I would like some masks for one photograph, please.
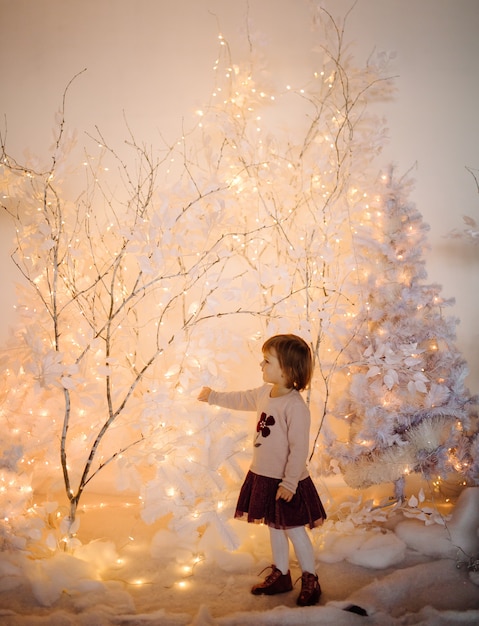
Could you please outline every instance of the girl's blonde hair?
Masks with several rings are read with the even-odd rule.
[[[288,387],[297,389],[299,391],[306,389],[311,380],[313,369],[313,361],[310,348],[306,342],[300,337],[293,334],[278,334],[267,339],[262,346],[263,353],[272,349],[275,351],[277,357],[282,371],[286,377]]]

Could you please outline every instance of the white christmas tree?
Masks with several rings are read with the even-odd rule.
[[[330,442],[329,455],[339,461],[346,481],[350,486],[361,489],[379,483],[394,482],[396,498],[403,499],[405,476],[417,471],[427,478],[438,482],[454,472],[467,477],[472,483],[477,482],[477,440],[474,436],[475,420],[471,421],[477,399],[471,396],[464,384],[469,370],[455,344],[457,319],[445,314],[445,308],[453,303],[453,299],[445,300],[441,295],[441,286],[427,283],[424,254],[427,246],[427,227],[420,214],[408,198],[410,186],[407,180],[396,179],[392,170],[383,178],[383,187],[357,227],[355,248],[364,278],[363,289],[367,323],[347,349],[349,360],[347,392],[335,409],[349,423],[348,442]]]

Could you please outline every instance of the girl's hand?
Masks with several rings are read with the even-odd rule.
[[[280,485],[278,488],[276,495],[276,500],[281,499],[285,500],[286,502],[290,502],[292,499],[294,495],[295,494],[286,488]]]
[[[197,397],[198,400],[204,402],[208,402],[209,396],[212,390],[208,387],[203,387]]]

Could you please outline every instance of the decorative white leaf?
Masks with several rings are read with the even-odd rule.
[[[155,271],[156,271],[151,262],[151,259],[145,255],[141,255],[137,257],[138,264],[142,272],[147,275],[151,275],[155,273]]]
[[[377,366],[373,366],[371,367],[370,367],[366,375],[367,378],[370,378],[380,374],[381,371],[379,367]]]
[[[408,501],[408,505],[412,507],[417,507],[419,502],[416,496],[412,495],[409,499]]]
[[[383,380],[386,387],[390,390],[396,383],[397,385],[399,381],[397,372],[395,370],[389,369],[387,373],[384,377]]]
[[[57,541],[55,535],[52,533],[48,533],[47,538],[46,536],[45,542],[49,550],[54,551],[57,549]]]
[[[422,381],[417,381],[414,383],[415,385],[416,390],[422,393],[427,393],[427,388],[424,382]]]
[[[175,375],[179,372],[180,368],[180,364],[176,363],[169,368],[165,374],[164,373],[165,378],[169,378]]]
[[[61,382],[62,386],[66,389],[71,389],[75,388],[76,384],[74,380],[71,377],[65,376],[61,378]]]
[[[416,372],[414,375],[414,380],[418,381],[427,382],[429,381],[428,377],[421,371],[420,372]]]
[[[413,367],[418,365],[418,364],[422,362],[422,359],[417,357],[418,356],[408,356],[404,361],[405,365],[409,367]]]

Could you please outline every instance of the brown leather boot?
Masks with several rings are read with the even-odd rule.
[[[302,586],[301,591],[297,599],[297,605],[302,606],[310,606],[318,603],[321,593],[321,589],[318,580],[318,576],[305,571],[301,577]]]
[[[274,564],[270,566],[272,570],[262,583],[257,584],[252,587],[251,593],[255,595],[273,595],[283,593],[292,590],[293,587],[289,570],[287,574],[283,574]]]

